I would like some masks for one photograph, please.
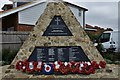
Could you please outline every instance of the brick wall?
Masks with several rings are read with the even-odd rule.
[[[17,31],[33,31],[34,26],[33,25],[29,25],[19,24],[17,28]]]

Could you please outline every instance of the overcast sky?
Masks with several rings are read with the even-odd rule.
[[[85,3],[81,2],[83,3],[78,3],[80,4],[87,8],[88,10],[88,12],[86,12],[86,22],[87,24],[96,25],[102,27],[108,28],[109,27],[115,30],[118,30],[118,2],[83,2]]]
[[[76,3],[79,4],[79,5],[84,7],[88,9],[88,11],[86,13],[86,24],[89,24],[95,26],[99,26],[105,28],[112,28],[114,30],[118,30],[118,1],[120,0],[73,0],[76,1],[72,3]],[[0,0],[0,7],[2,7],[6,2],[7,4],[12,3],[7,0]],[[68,0],[66,1],[70,1],[72,0]]]

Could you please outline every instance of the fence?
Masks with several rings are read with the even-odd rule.
[[[2,38],[2,40],[0,42],[0,46],[2,46],[2,49],[9,49],[7,48],[14,50],[16,50],[20,48],[22,44],[26,39],[29,34],[29,32],[25,32],[11,31],[2,31],[1,30],[0,35]]]

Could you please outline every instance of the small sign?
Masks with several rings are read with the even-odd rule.
[[[49,62],[47,63],[51,62],[60,61],[66,62],[73,61],[79,62],[80,61],[90,61],[87,56],[86,56],[84,52],[80,46],[53,46],[51,47],[36,47],[35,49],[29,58],[28,61],[38,61]]]
[[[74,36],[72,34],[65,23],[61,17],[62,16],[54,16],[54,17],[51,22],[49,26],[47,28],[43,35],[44,36]]]

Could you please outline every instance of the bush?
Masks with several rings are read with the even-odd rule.
[[[91,40],[92,41],[97,40],[100,35],[90,34],[88,34],[88,35]]]
[[[17,50],[4,49],[2,51],[2,65],[9,65],[12,61],[16,55],[17,54]]]
[[[103,56],[107,63],[112,64],[120,64],[120,53],[115,53],[117,52],[111,53],[106,52],[106,53],[103,54]]]
[[[104,60],[108,63],[106,64],[113,64],[113,61],[109,60],[110,59],[106,59]]]
[[[102,51],[104,51],[103,45],[100,43],[98,43],[97,47],[96,45],[97,50],[102,54],[100,55],[104,55],[102,53]]]

